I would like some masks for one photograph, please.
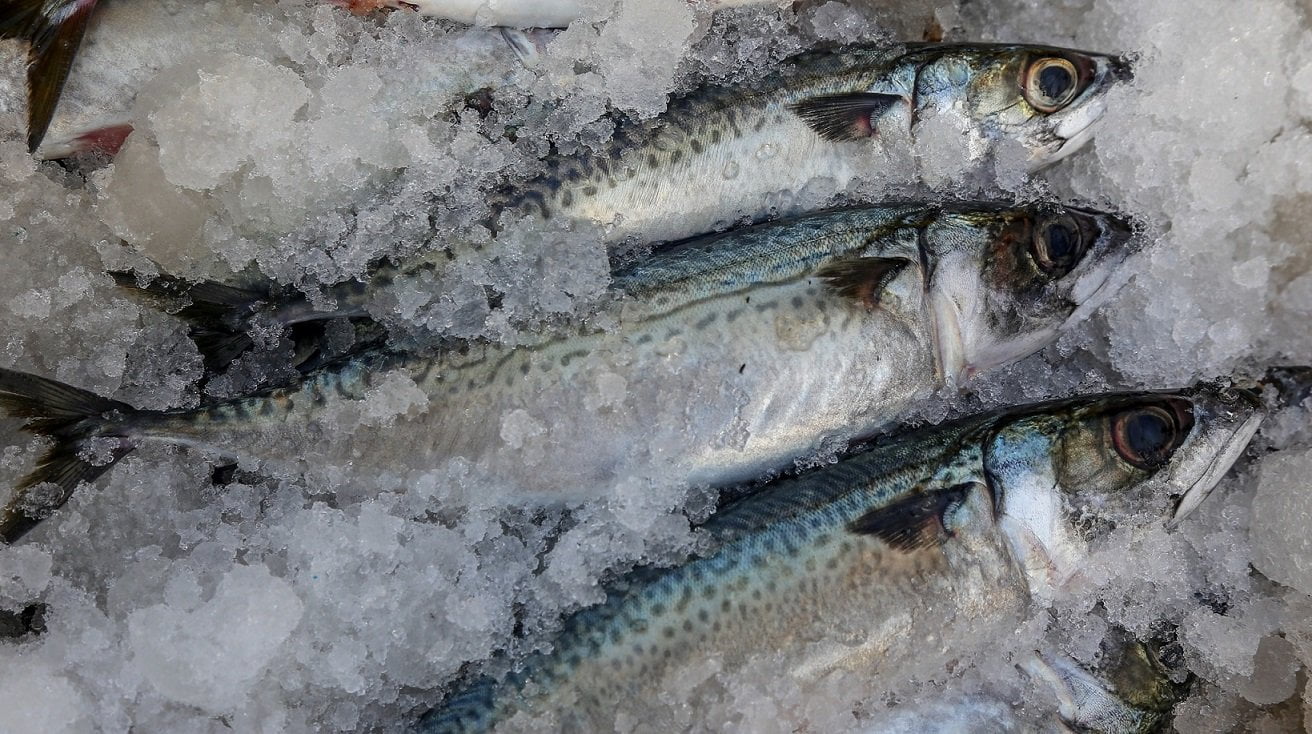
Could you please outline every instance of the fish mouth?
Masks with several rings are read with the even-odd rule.
[[[1261,425],[1265,417],[1263,413],[1257,412],[1247,418],[1227,436],[1220,448],[1192,479],[1184,479],[1188,485],[1178,501],[1172,516],[1167,524],[1167,528],[1174,528],[1206,499],[1244,451]]]
[[[1034,162],[1034,168],[1041,168],[1062,160],[1077,152],[1092,140],[1096,125],[1106,111],[1106,100],[1102,91],[1092,92],[1094,97],[1073,109],[1061,119],[1053,130],[1053,134],[1057,141],[1056,148],[1046,156],[1042,156]]]

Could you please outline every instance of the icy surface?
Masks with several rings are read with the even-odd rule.
[[[1278,363],[1312,363],[1312,22],[1304,0],[1000,0],[993,2],[837,0],[708,12],[675,0],[630,0],[545,41],[539,66],[525,70],[496,33],[399,13],[355,18],[324,3],[125,0],[104,4],[51,135],[128,119],[138,128],[117,159],[36,164],[23,148],[23,53],[7,43],[0,70],[0,364],[49,376],[150,409],[196,405],[201,398],[201,361],[180,322],[124,299],[104,270],[157,265],[181,275],[225,278],[249,270],[319,297],[319,287],[359,273],[370,260],[455,240],[472,248],[456,269],[401,284],[375,312],[392,328],[508,340],[526,323],[586,315],[607,282],[598,234],[515,223],[491,245],[483,221],[491,191],[538,171],[542,153],[599,145],[611,135],[608,107],[642,118],[660,113],[668,96],[704,81],[751,79],[780,58],[823,41],[917,39],[936,26],[951,40],[1026,40],[1137,55],[1135,84],[1112,99],[1093,147],[1030,180],[1006,151],[983,180],[958,181],[955,165],[928,152],[889,195],[1065,195],[1140,217],[1153,243],[1135,263],[1136,275],[1101,316],[1038,356],[974,386],[974,396],[926,408],[922,418],[1103,387],[1163,387]],[[675,560],[696,541],[690,527],[708,513],[712,498],[701,489],[620,481],[609,498],[579,508],[526,512],[485,498],[473,473],[454,465],[403,492],[363,493],[337,475],[249,477],[216,488],[205,456],[149,447],[134,454],[20,546],[0,549],[0,609],[47,603],[45,633],[0,644],[0,731],[350,731],[395,728],[435,702],[468,662],[495,673],[548,639],[563,613],[601,599],[598,582],[639,562]],[[1300,731],[1312,707],[1305,669],[1312,661],[1312,484],[1307,411],[1293,409],[1271,419],[1249,457],[1179,531],[1120,536],[1085,569],[1085,586],[1006,640],[955,640],[968,654],[920,689],[869,690],[870,679],[836,674],[809,690],[767,674],[719,681],[714,662],[689,674],[685,690],[716,679],[722,692],[704,721],[743,731],[863,731],[886,710],[915,730],[921,703],[964,696],[985,713],[1000,700],[1029,718],[1053,707],[1013,666],[1055,618],[1066,654],[1089,661],[1108,622],[1144,633],[1161,619],[1180,626],[1181,657],[1200,682],[1176,713],[1178,730]],[[360,430],[385,430],[395,416],[423,406],[412,384],[393,383],[369,398]],[[552,426],[549,412],[514,411],[493,419],[507,443],[529,448]],[[287,367],[288,347],[276,344],[208,391],[239,391],[244,378]],[[8,430],[0,486],[10,486],[42,447]],[[626,398],[624,379],[599,373],[593,399],[600,408]],[[508,295],[490,302],[488,284]]]

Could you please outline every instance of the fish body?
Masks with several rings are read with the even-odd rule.
[[[426,472],[444,460],[462,456],[488,475],[491,484],[553,499],[594,498],[625,476],[713,484],[751,480],[834,443],[871,432],[917,399],[963,375],[1008,362],[1048,341],[1073,317],[1080,318],[1107,294],[1100,292],[1127,251],[1128,228],[1113,216],[1063,208],[914,204],[836,210],[692,241],[621,270],[614,275],[614,304],[598,319],[615,321],[614,329],[588,329],[510,346],[474,344],[463,354],[394,353],[376,350],[343,366],[318,371],[302,384],[195,412],[159,414],[131,429],[143,439],[208,445],[242,458],[273,462],[288,456],[312,464]],[[399,419],[408,438],[405,454],[398,458],[392,431],[333,431],[332,424],[367,419],[368,396],[384,383],[402,384],[423,406]],[[1062,272],[1042,273],[1033,254],[1044,236],[1074,248]],[[323,439],[304,447],[305,431],[322,434]],[[545,425],[569,425],[545,435]]]
[[[188,411],[126,413],[90,433],[121,441],[124,448],[150,441],[202,446],[249,463],[285,472],[336,466],[361,481],[397,481],[431,472],[456,460],[467,462],[486,492],[528,501],[582,500],[602,496],[623,479],[721,484],[756,479],[826,447],[835,447],[882,426],[918,398],[965,375],[1012,361],[1051,341],[1062,327],[1078,322],[1111,293],[1116,268],[1131,250],[1129,225],[1115,216],[1065,207],[1037,206],[906,204],[836,210],[683,243],[615,273],[612,304],[590,325],[555,336],[526,335],[519,345],[477,344],[445,353],[372,350],[313,372],[300,383]],[[53,478],[70,493],[83,474],[63,473]],[[52,478],[44,468],[28,478],[31,485]],[[32,387],[25,376],[10,391]]]
[[[671,102],[668,111],[654,120],[618,126],[614,139],[594,154],[549,160],[550,171],[507,194],[500,206],[532,215],[592,222],[607,229],[609,239],[674,240],[721,228],[741,218],[760,219],[767,211],[790,209],[790,198],[815,181],[826,181],[828,190],[843,190],[857,180],[886,182],[912,155],[919,126],[930,117],[952,118],[960,128],[962,169],[981,162],[1004,141],[1024,147],[1035,168],[1067,156],[1088,140],[1104,106],[1106,92],[1129,75],[1125,62],[1108,56],[1038,46],[929,44],[901,46],[852,46],[804,54],[784,62],[780,71],[746,87],[707,89]],[[1038,99],[1043,95],[1029,77],[1066,74],[1047,89],[1060,97]]]
[[[962,653],[948,641],[1009,633],[1023,617],[1031,598],[1044,596],[1073,577],[1097,537],[1099,525],[1141,526],[1167,516],[1170,495],[1206,495],[1219,479],[1211,469],[1227,458],[1213,453],[1211,436],[1246,445],[1262,417],[1256,394],[1205,386],[1181,391],[1093,396],[1008,410],[910,433],[797,478],[781,480],[714,515],[705,528],[710,548],[672,569],[642,569],[612,586],[604,603],[571,615],[546,652],[532,655],[501,681],[479,680],[422,719],[416,730],[428,734],[509,730],[543,722],[562,730],[611,729],[617,710],[646,722],[688,702],[661,697],[688,664],[712,659],[731,672],[751,655],[768,655],[771,672],[805,682],[837,669],[864,670],[908,680],[941,676],[949,659]],[[1039,547],[1047,565],[1032,563]]]

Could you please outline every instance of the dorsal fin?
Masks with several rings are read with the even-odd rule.
[[[30,43],[28,75],[29,109],[28,142],[29,152],[35,152],[51,122],[62,91],[97,0],[68,0],[54,4],[40,0],[0,0],[0,37],[24,39]]]
[[[946,513],[961,503],[976,485],[972,483],[963,483],[948,488],[922,491],[892,504],[871,510],[850,523],[847,530],[856,534],[877,536],[891,547],[903,551],[910,551],[938,544],[951,537],[945,526],[943,518]]]
[[[866,92],[852,93],[814,97],[802,100],[789,106],[805,123],[824,139],[837,142],[867,138],[875,134],[874,119],[904,98],[898,95]]]
[[[887,286],[911,263],[906,258],[860,257],[836,260],[823,266],[817,270],[817,276],[825,280],[831,289],[838,294],[870,308],[878,306],[882,295]]]

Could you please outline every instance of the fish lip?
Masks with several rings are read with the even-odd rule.
[[[1202,503],[1230,469],[1256,433],[1265,417],[1263,412],[1255,412],[1244,420],[1225,440],[1221,447],[1181,496],[1167,525],[1168,530],[1176,528],[1180,522]]]

